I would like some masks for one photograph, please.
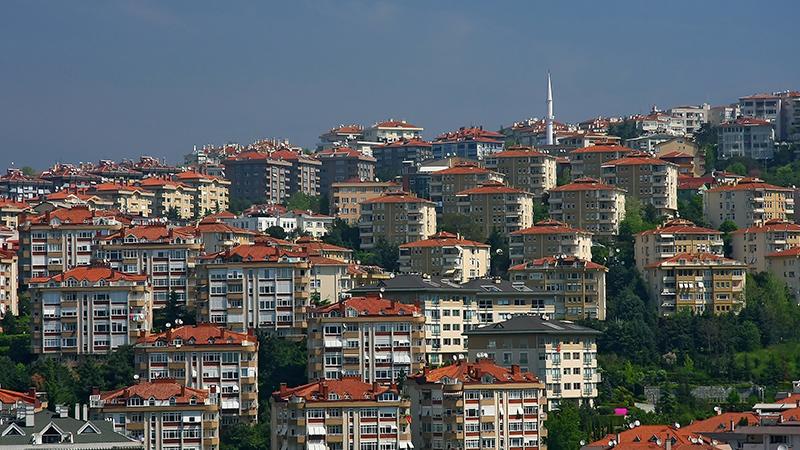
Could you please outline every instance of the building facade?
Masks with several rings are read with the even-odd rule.
[[[398,192],[402,190],[400,185],[393,182],[376,181],[355,179],[344,181],[331,184],[331,192],[330,197],[332,205],[331,211],[336,217],[345,221],[350,225],[357,225],[360,217],[361,205],[364,201],[374,198],[379,197],[388,192]]]
[[[370,142],[389,143],[393,143],[402,140],[420,139],[420,135],[424,128],[414,125],[403,120],[398,120],[390,119],[385,121],[379,122],[368,128],[364,129],[363,135],[363,139]]]
[[[312,196],[319,195],[320,175],[321,162],[314,158],[301,152],[284,149],[270,153],[271,158],[288,161],[291,165],[288,169],[288,178],[286,186],[286,195],[290,196],[296,193],[301,193]]]
[[[492,181],[482,183],[476,187],[459,192],[455,195],[459,213],[478,223],[481,230],[483,238],[487,238],[495,231],[501,234],[505,235],[533,226],[534,195],[528,192],[507,186],[500,182]]]
[[[483,129],[483,127],[463,127],[458,130],[439,135],[432,143],[432,147],[433,157],[437,159],[452,157],[459,157],[471,160],[481,160],[492,154],[502,150],[504,143],[504,138],[503,134]]]
[[[601,179],[603,174],[602,165],[610,161],[617,160],[634,151],[633,149],[619,145],[612,145],[598,144],[571,151],[569,155],[570,169],[570,173],[573,179],[588,177],[597,179]]]
[[[596,179],[590,178],[579,178],[568,184],[556,187],[550,190],[548,200],[550,218],[576,228],[584,229],[593,233],[599,237],[611,238],[619,233],[619,225],[625,217],[625,205],[626,193],[624,189],[603,183]]]
[[[465,239],[451,233],[442,231],[427,239],[400,245],[399,250],[400,273],[409,273],[428,274],[434,276],[449,277],[459,282],[465,282],[473,279],[485,277],[488,273],[490,265],[490,245]]]
[[[602,180],[606,183],[626,190],[626,198],[639,200],[643,205],[649,204],[654,206],[659,214],[668,217],[673,217],[677,211],[677,185],[678,171],[676,165],[660,159],[643,155],[629,156],[602,164],[603,175]]]
[[[581,259],[591,260],[592,233],[578,228],[574,228],[568,224],[550,219],[535,223],[534,226],[511,233],[509,237],[509,249],[512,264],[518,264],[535,259],[557,255],[575,256]]]
[[[775,130],[773,124],[765,120],[746,117],[740,117],[731,122],[727,122],[720,125],[718,131],[718,150],[720,159],[726,159],[734,157],[744,157],[759,160],[768,160],[773,157],[775,149]]]
[[[178,219],[186,220],[191,219],[195,216],[194,203],[194,199],[196,196],[196,188],[191,187],[178,182],[164,179],[151,177],[152,178],[146,178],[140,182],[140,186],[145,189],[154,194],[152,201],[152,209],[154,217],[169,217],[173,215]]]
[[[706,190],[704,194],[704,215],[711,226],[717,228],[727,220],[734,222],[738,228],[746,228],[756,225],[760,225],[770,220],[779,220],[792,221],[794,214],[794,203],[793,190],[765,183],[761,180],[756,178],[743,178],[733,184],[719,185]]]
[[[201,217],[214,212],[219,212],[227,210],[229,206],[229,190],[231,186],[231,182],[226,179],[211,175],[190,171],[185,171],[177,175],[177,180],[191,187],[195,188],[194,208],[196,215]]]
[[[239,199],[245,199],[250,202],[284,204],[288,196],[289,174],[292,164],[288,161],[271,157],[268,153],[251,151],[242,153],[223,161],[226,177],[231,181],[230,190],[231,197]]]
[[[800,246],[800,225],[790,222],[777,219],[767,220],[764,224],[731,231],[731,239],[732,257],[737,260],[746,263],[751,271],[758,272],[767,271],[769,267],[768,262],[768,255]]]
[[[151,192],[136,186],[111,183],[104,183],[93,186],[90,193],[107,202],[111,203],[113,207],[124,213],[134,215],[145,217],[150,217],[154,215],[153,206],[155,195]]]
[[[537,200],[542,197],[545,192],[555,187],[557,179],[556,170],[556,157],[540,152],[528,147],[514,147],[492,154],[485,159],[486,167],[503,174],[507,185],[532,193]]]
[[[637,269],[643,274],[648,265],[674,256],[681,253],[710,253],[724,257],[722,233],[717,230],[697,226],[690,221],[683,219],[672,219],[655,229],[643,231],[634,235],[634,251]]]
[[[8,314],[19,315],[18,300],[18,282],[19,278],[18,267],[18,255],[12,250],[8,250],[0,248],[0,318]]]
[[[408,165],[417,166],[423,162],[433,158],[432,147],[431,143],[417,138],[413,139],[400,139],[393,142],[378,146],[372,147],[372,153],[376,160],[376,169],[378,174],[381,179],[390,179],[402,173],[404,168]]]
[[[430,238],[436,231],[436,216],[434,204],[430,201],[402,192],[389,192],[382,196],[369,199],[361,203],[361,214],[359,225],[362,249],[371,249],[382,240],[391,244],[402,244]]]
[[[320,174],[320,194],[331,196],[331,186],[335,183],[356,179],[361,180],[375,180],[376,161],[373,157],[348,147],[337,147],[324,150],[316,154],[317,159],[321,161]]]
[[[430,198],[435,204],[437,212],[443,214],[459,214],[458,200],[456,194],[465,190],[478,187],[482,183],[495,181],[502,182],[504,178],[502,174],[478,166],[472,163],[461,163],[452,167],[431,173],[429,186]]]

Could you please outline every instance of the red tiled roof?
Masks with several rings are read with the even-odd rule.
[[[706,262],[734,263],[743,267],[746,266],[744,263],[715,254],[703,252],[704,253],[679,253],[672,257],[659,261],[654,262],[645,266],[648,268],[655,268],[674,263],[677,263],[683,265],[689,265],[702,264]]]
[[[674,151],[666,154],[660,155],[659,158],[664,159],[669,158],[673,158],[677,159],[682,158],[694,158],[694,156],[688,153],[683,152],[679,151]]]
[[[186,171],[180,173],[176,175],[176,179],[184,181],[193,180],[223,181],[228,181],[222,178],[210,175],[200,173],[192,171]]]
[[[461,246],[482,247],[489,248],[490,246],[484,243],[473,241],[461,238],[454,234],[443,231],[432,236],[428,239],[403,244],[398,247],[403,248],[440,247],[449,246]]]
[[[355,310],[359,316],[411,316],[419,313],[419,309],[416,305],[406,304],[393,300],[377,297],[351,297],[339,301],[339,302],[317,308],[311,311],[312,313],[321,315],[337,311],[343,312],[349,309]]]
[[[730,424],[732,423],[736,426],[740,426],[741,420],[746,420],[748,425],[757,425],[759,422],[758,416],[752,412],[726,412],[701,420],[697,420],[681,428],[686,432],[701,434],[717,432],[725,432],[730,431]],[[784,414],[790,411],[795,411],[795,413],[800,410],[790,410],[783,413]],[[800,415],[796,416],[800,419]]]
[[[578,233],[589,234],[589,232],[585,230],[577,228],[574,228],[568,224],[551,219],[547,219],[536,223],[531,227],[512,232],[511,235],[522,235],[545,234],[568,233]]]
[[[123,223],[130,221],[120,216],[118,212],[114,211],[94,210],[90,210],[88,206],[79,205],[71,208],[58,208],[46,213],[42,214],[31,219],[31,224],[49,224],[51,220],[55,219],[59,220],[62,224],[92,224],[95,217],[113,217]]]
[[[318,157],[329,158],[342,157],[357,158],[368,161],[376,161],[376,159],[370,156],[364,154],[352,148],[348,147],[339,147],[335,148],[331,148],[327,149],[321,151],[316,154]]]
[[[467,195],[500,194],[524,194],[527,192],[522,190],[508,186],[503,183],[496,181],[490,181],[488,182],[482,183],[477,187],[458,192],[456,195]]]
[[[273,393],[273,398],[278,401],[286,401],[293,397],[297,397],[302,398],[306,401],[345,401],[349,402],[358,401],[376,401],[378,396],[387,392],[399,393],[396,387],[392,386],[376,386],[370,383],[365,383],[358,377],[348,377],[346,376],[340,379],[323,380],[307,384],[292,388],[287,388],[282,385],[280,390]],[[331,394],[338,396],[338,400],[331,400]]]
[[[616,186],[603,183],[593,178],[585,177],[583,178],[578,178],[571,183],[553,188],[550,192],[582,191],[591,190],[623,190]]]
[[[180,228],[170,228],[165,225],[143,225],[141,226],[136,226],[120,230],[103,238],[103,240],[108,241],[115,239],[123,239],[129,236],[133,236],[138,240],[144,240],[149,242],[165,240],[169,240],[175,236],[190,237],[194,237],[193,233],[184,227]]]
[[[570,154],[593,153],[599,153],[616,152],[627,153],[634,152],[634,149],[633,149],[619,145],[594,145],[570,151]]]
[[[431,147],[432,145],[430,142],[419,139],[413,138],[415,139],[400,139],[395,141],[376,148],[392,148],[415,147]]]
[[[261,244],[240,244],[235,247],[213,254],[201,257],[201,259],[207,260],[220,259],[227,261],[258,262],[275,262],[286,256],[291,257],[301,257],[305,255],[299,253],[290,251],[276,246]]]
[[[775,191],[792,192],[792,189],[765,183],[761,180],[756,178],[741,178],[738,183],[731,185],[723,185],[715,186],[706,192],[736,191],[757,190],[768,190]]]
[[[800,257],[800,246],[796,246],[784,250],[771,253],[766,255],[766,257]]]
[[[0,403],[7,405],[12,405],[18,402],[21,402],[33,405],[37,408],[40,404],[36,396],[31,393],[27,392],[19,392],[6,389],[0,389]]]
[[[151,187],[169,187],[176,188],[180,187],[185,188],[191,188],[183,183],[165,179],[154,177],[149,177],[142,180],[139,185],[146,188]]]
[[[765,93],[757,93],[759,94],[755,94],[747,96],[742,97],[739,99],[749,99],[753,100],[760,99],[777,99],[780,97],[778,96],[773,94]]]
[[[376,128],[377,127],[386,128],[421,128],[411,124],[404,121],[398,120],[389,120],[374,124]]]
[[[400,191],[402,192],[387,192],[378,197],[374,197],[361,202],[362,204],[383,203],[421,203],[434,204],[430,201],[419,197],[415,195]]]
[[[137,343],[154,343],[158,341],[163,341],[170,345],[177,337],[181,340],[183,345],[237,345],[241,346],[243,342],[247,342],[258,343],[257,338],[248,334],[231,331],[224,327],[208,323],[193,325],[188,325],[169,329],[168,331],[162,333],[150,334],[138,340]]]
[[[668,441],[671,449],[704,450],[717,450],[710,440],[685,429],[667,425],[641,425],[630,429],[626,429],[616,434],[610,434],[594,442],[588,444],[585,448],[596,449],[635,450],[649,450],[664,449]]]
[[[208,397],[208,391],[199,389],[189,388],[177,383],[174,379],[157,379],[153,381],[141,381],[137,384],[116,390],[101,393],[99,398],[107,403],[112,402],[116,400],[123,404],[127,403],[127,399],[134,397],[138,397],[144,400],[151,398],[161,401],[165,401],[174,397],[176,404],[189,404],[192,397],[194,397],[199,405]]]
[[[510,147],[510,148],[492,155],[494,157],[501,158],[510,157],[538,157],[553,158],[552,156],[538,151],[532,148],[528,147]]]
[[[774,232],[786,232],[790,231],[795,232],[800,232],[800,224],[796,224],[791,222],[778,219],[772,219],[767,221],[763,224],[746,228],[738,229],[731,233],[736,234],[763,233]]]
[[[195,234],[195,235],[203,233],[230,233],[251,235],[255,235],[259,234],[253,231],[236,227],[223,222],[215,221],[200,221],[196,226],[180,227],[180,231],[189,231]]]
[[[320,255],[320,252],[324,251],[331,252],[352,252],[352,250],[347,248],[327,243],[311,236],[302,236],[296,240],[295,244],[301,247],[304,251],[310,255]]]
[[[678,175],[678,189],[693,189],[691,190],[698,189],[705,185],[710,185],[714,182],[714,178],[712,176],[702,177],[697,177],[682,175]]]
[[[722,232],[713,229],[696,226],[695,224],[688,220],[684,219],[673,219],[668,221],[658,228],[644,231],[636,234],[639,235],[672,234],[708,234],[721,235]]]
[[[27,203],[12,201],[14,200],[0,198],[0,210],[5,209],[14,209],[14,208],[22,210],[27,210],[31,208]]]
[[[442,142],[466,140],[476,141],[476,140],[492,142],[493,143],[501,143],[505,136],[500,133],[483,129],[479,127],[466,127],[455,131],[441,134],[434,140],[437,142]]]
[[[623,166],[638,165],[667,165],[674,166],[673,163],[660,159],[647,156],[628,156],[603,163],[601,167]]]
[[[732,126],[768,126],[772,124],[765,120],[749,117],[739,117],[733,121],[724,123],[719,126],[725,127]]]
[[[96,192],[134,192],[149,193],[148,191],[142,188],[132,185],[126,185],[114,183],[103,183],[92,186],[92,190]]]
[[[351,125],[343,125],[331,129],[330,132],[335,133],[357,134],[361,133],[364,129],[359,125],[353,124]]]
[[[533,268],[548,266],[581,266],[588,269],[601,270],[608,270],[605,266],[593,262],[589,260],[582,259],[574,256],[559,257],[555,256],[548,256],[513,266],[508,269],[510,271],[520,271]]]
[[[467,163],[463,164],[459,164],[449,168],[438,171],[432,173],[432,175],[455,175],[478,174],[482,174],[491,173],[491,171],[487,169],[478,166],[474,164]]]
[[[420,384],[441,382],[445,378],[452,380],[457,380],[465,384],[480,384],[485,375],[489,375],[496,383],[538,383],[541,381],[532,373],[509,369],[499,366],[487,359],[480,359],[472,364],[464,359],[450,365],[431,370],[426,370],[409,378]]]
[[[147,280],[147,276],[143,275],[127,274],[107,267],[83,266],[79,266],[65,272],[49,277],[35,278],[30,281],[33,283],[44,283],[50,281],[63,282],[69,279],[74,279],[79,282],[84,281],[95,283],[103,280],[108,282],[123,281],[130,281],[135,282]]]

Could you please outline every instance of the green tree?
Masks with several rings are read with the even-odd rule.
[[[691,221],[699,226],[706,226],[706,223],[703,211],[703,196],[695,195],[687,199],[678,199],[678,213],[680,217]]]
[[[507,235],[501,232],[494,227],[486,242],[490,247],[490,275],[498,277],[507,278],[510,264],[509,247],[509,243]]]
[[[438,221],[438,227],[439,231],[444,231],[455,234],[459,234],[466,239],[477,241],[481,241],[483,237],[483,228],[471,217],[466,215],[453,213],[447,213],[442,216],[441,220]]]
[[[229,203],[229,211],[234,214],[238,215],[254,204],[255,203],[248,199],[237,197],[231,197]],[[198,216],[201,212],[199,211],[195,211]]]
[[[279,239],[287,239],[287,234],[283,227],[278,226],[274,225],[269,227],[265,230],[266,234],[274,238]]]
[[[534,201],[534,209],[533,222],[536,223],[543,220],[549,219],[548,198],[550,194],[545,194],[541,201]]]
[[[313,196],[303,192],[296,192],[290,196],[286,203],[286,208],[290,210],[294,210],[311,211],[316,213],[320,213],[320,198],[317,196]]]
[[[562,401],[559,409],[555,411],[550,411],[545,424],[548,434],[545,440],[548,450],[575,450],[581,448],[581,441],[585,440],[586,436],[581,429],[581,419],[578,408],[571,401]]]
[[[153,314],[153,331],[161,331],[165,330],[168,323],[172,326],[177,326],[175,321],[181,320],[183,325],[190,325],[196,323],[196,318],[195,311],[189,308],[183,303],[179,301],[177,292],[170,290],[166,305],[163,307],[155,310]]]
[[[336,218],[329,232],[321,239],[325,242],[330,244],[348,248],[354,250],[360,250],[360,235],[358,227],[350,225],[342,219]]]
[[[726,167],[726,171],[740,175],[745,176],[746,176],[748,171],[746,166],[741,162],[735,162],[730,164]]]
[[[377,265],[388,271],[393,272],[397,271],[399,268],[399,248],[397,244],[393,244],[388,242],[380,237],[369,252],[359,252],[359,259],[363,264],[372,265]]]
[[[731,256],[732,252],[732,237],[731,233],[737,230],[737,226],[736,223],[729,219],[723,222],[720,226],[719,229],[723,234],[724,254],[727,256]]]
[[[166,211],[166,216],[169,221],[174,222],[179,221],[181,218],[177,208],[173,207],[171,207]]]
[[[29,166],[22,166],[20,170],[23,174],[29,177],[36,177],[38,176],[38,172],[33,168]]]
[[[631,120],[625,120],[620,123],[610,125],[608,130],[608,134],[612,136],[617,136],[623,140],[634,138],[642,135],[642,130],[638,128],[635,121]]]

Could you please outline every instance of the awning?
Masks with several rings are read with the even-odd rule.
[[[285,424],[280,427],[278,434],[285,434],[287,431],[288,427],[289,426]]]
[[[481,406],[481,415],[484,416],[494,416],[496,415],[496,411],[495,406]]]
[[[327,450],[327,448],[326,444],[322,443],[312,443],[308,442],[306,446],[307,450]]]
[[[284,440],[282,446],[281,445],[281,450],[287,450],[288,446],[288,440]]]
[[[397,338],[396,341],[397,345],[410,345],[410,340],[406,338]]]
[[[399,449],[413,449],[414,447],[411,441],[399,441],[398,444]]]
[[[327,434],[326,428],[324,426],[318,425],[308,425],[307,428],[307,433],[308,435],[319,436],[323,436]]]
[[[524,413],[524,411],[522,407],[521,406],[517,406],[515,409],[515,414],[518,415],[523,415]]]
[[[331,347],[339,348],[343,346],[342,342],[338,340],[334,339],[325,339],[324,341],[324,345],[326,348]]]
[[[399,363],[410,364],[411,362],[411,358],[409,354],[407,353],[402,353],[398,352],[393,354],[393,360],[395,363]]]

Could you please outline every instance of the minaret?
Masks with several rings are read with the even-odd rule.
[[[553,108],[553,103],[552,90],[551,83],[550,74],[548,71],[547,80],[547,97],[546,104],[547,108],[546,127],[546,145],[553,145],[554,143],[553,123],[554,119]]]

